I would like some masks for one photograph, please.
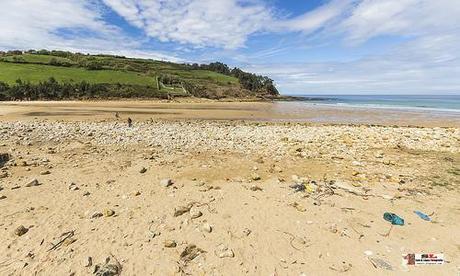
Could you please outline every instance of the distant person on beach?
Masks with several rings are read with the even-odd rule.
[[[128,127],[132,127],[132,119],[130,118],[128,118]]]

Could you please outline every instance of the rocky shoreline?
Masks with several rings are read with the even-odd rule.
[[[335,274],[339,272],[358,274],[406,271],[410,274],[437,273],[442,270],[454,273],[460,265],[456,237],[460,228],[457,206],[460,181],[460,128],[429,128],[351,125],[333,125],[315,126],[298,123],[264,123],[237,121],[161,120],[136,121],[131,128],[123,121],[112,120],[94,121],[56,121],[34,120],[2,122],[0,126],[0,209],[0,274],[41,274],[84,275],[92,273],[99,275],[139,274],[164,275],[202,274],[211,275],[249,274],[282,275]],[[409,267],[401,265],[401,254],[424,252],[444,252],[448,262],[441,267]],[[388,210],[406,218],[406,225],[394,228],[381,217]],[[413,210],[421,210],[430,215],[434,222],[426,222],[414,215]]]

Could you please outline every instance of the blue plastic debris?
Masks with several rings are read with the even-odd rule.
[[[419,211],[415,211],[413,212],[417,215],[422,219],[426,221],[431,221],[431,219],[428,215],[423,213],[424,212]]]
[[[392,225],[398,225],[403,226],[404,224],[404,219],[393,213],[385,212],[383,218],[387,221],[392,223]]]

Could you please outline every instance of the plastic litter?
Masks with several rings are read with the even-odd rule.
[[[431,221],[431,218],[426,214],[420,211],[414,211],[414,213],[420,217],[422,219],[426,221]]]
[[[391,222],[392,225],[398,225],[403,226],[404,224],[404,219],[393,213],[385,212],[383,216],[383,217],[386,221]]]

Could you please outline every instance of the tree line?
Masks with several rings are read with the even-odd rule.
[[[235,67],[232,69],[227,65],[223,63],[219,62],[214,62],[209,64],[185,64],[189,69],[196,70],[206,70],[215,72],[230,76],[236,77],[240,83],[243,88],[251,91],[256,92],[266,93],[272,95],[279,95],[278,91],[274,84],[273,80],[266,76],[258,75],[253,73],[249,73],[244,71],[239,68]]]
[[[0,81],[0,101],[30,100],[59,100],[88,99],[99,98],[103,99],[118,98],[168,98],[167,94],[159,91],[154,87],[139,85],[118,84],[90,83],[85,81],[77,82],[59,82],[52,77],[47,80],[34,84],[18,79],[14,85],[10,85]]]

